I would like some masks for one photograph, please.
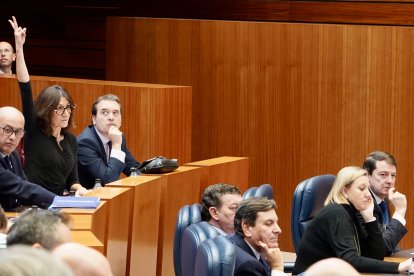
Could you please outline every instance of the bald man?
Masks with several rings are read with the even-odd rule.
[[[7,75],[11,75],[12,73],[12,63],[15,61],[16,57],[12,45],[9,43],[1,40],[0,45],[0,75],[4,74]]]
[[[337,258],[327,258],[329,259],[324,259],[317,262],[312,265],[305,271],[304,275],[309,276],[333,276],[331,275],[340,276],[356,276],[360,275],[358,271],[351,265],[345,261],[341,259]]]
[[[55,194],[52,193],[38,185],[27,181],[27,177],[24,173],[19,155],[15,150],[21,139],[24,135],[24,117],[20,111],[13,107],[2,107],[0,110],[0,204],[6,211],[22,205],[36,205],[42,208],[47,208],[53,201]]]
[[[105,256],[95,250],[85,246],[75,243],[66,243],[61,245],[54,249],[53,254],[67,264],[72,270],[75,276],[113,276],[109,262],[105,257]]]

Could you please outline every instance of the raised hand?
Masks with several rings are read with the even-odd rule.
[[[16,19],[13,15],[12,17],[12,20],[8,20],[12,27],[14,31],[14,32],[16,47],[22,47],[25,42],[26,36],[26,28],[19,27]]]

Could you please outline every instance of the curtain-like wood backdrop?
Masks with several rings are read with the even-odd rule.
[[[366,155],[374,150],[385,150],[394,154],[399,162],[397,184],[398,190],[407,195],[409,202],[407,215],[408,227],[411,232],[414,221],[413,198],[410,192],[413,181],[413,150],[414,127],[413,123],[414,85],[414,29],[410,27],[279,23],[135,18],[110,18],[107,22],[107,79],[193,86],[193,115],[192,160],[199,160],[225,155],[250,157],[250,186],[271,182],[276,192],[279,219],[283,232],[280,238],[281,249],[293,251],[290,233],[290,215],[293,192],[300,180],[319,174],[335,173],[345,165],[361,165]],[[402,247],[414,247],[414,235],[407,235],[402,242]]]

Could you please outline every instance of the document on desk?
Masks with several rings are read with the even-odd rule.
[[[49,208],[50,210],[54,210],[62,208],[80,208],[91,209],[97,208],[98,204],[99,206],[100,198],[98,197],[89,197],[83,196],[79,197],[67,196],[56,196],[54,199],[53,203],[51,204]]]

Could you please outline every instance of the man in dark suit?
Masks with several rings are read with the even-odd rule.
[[[12,107],[2,107],[0,110],[0,192],[0,203],[3,208],[7,210],[23,205],[36,205],[42,208],[47,208],[53,201],[55,195],[40,186],[27,181],[27,177],[24,173],[20,159],[15,149],[24,134],[24,117],[20,111]]]
[[[278,236],[281,232],[278,222],[278,218],[275,211],[275,201],[262,198],[251,198],[241,202],[237,210],[234,221],[235,234],[231,235],[229,238],[236,247],[235,276],[241,276],[245,275],[256,276],[284,275],[283,270],[283,263],[281,251],[278,247]]]
[[[85,188],[93,188],[96,179],[100,178],[102,185],[118,180],[121,173],[129,176],[132,167],[139,167],[140,163],[136,161],[127,148],[125,138],[120,130],[122,121],[121,112],[121,107],[119,99],[116,95],[110,94],[99,97],[92,106],[92,119],[93,125],[87,126],[77,139],[78,145],[78,171],[80,181]]]
[[[388,257],[394,252],[399,251],[398,244],[405,234],[407,233],[405,215],[407,208],[407,200],[405,195],[395,191],[396,170],[397,166],[395,158],[389,153],[381,151],[375,151],[367,156],[366,160],[364,162],[363,167],[368,171],[369,177],[371,194],[374,199],[374,215],[383,226],[384,231],[383,235],[386,246],[386,253]],[[395,210],[392,217],[389,216],[388,202],[392,203]]]

